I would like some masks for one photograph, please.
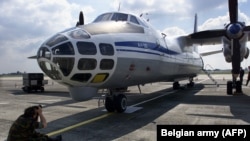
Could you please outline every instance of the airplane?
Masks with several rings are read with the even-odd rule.
[[[145,21],[142,17],[131,14],[117,11],[119,12],[109,12],[99,15],[92,23],[84,24],[84,17],[81,11],[79,15],[79,20],[75,27],[70,28],[56,34],[45,41],[39,48],[35,57],[42,71],[53,80],[63,85],[67,86],[71,97],[77,101],[82,101],[90,99],[97,93],[99,89],[109,89],[105,96],[105,107],[108,112],[117,112],[121,113],[125,111],[127,107],[127,98],[124,93],[128,87],[138,85],[162,81],[173,82],[173,89],[180,88],[179,80],[189,80],[188,86],[194,86],[193,78],[203,70],[204,63],[202,59],[202,54],[199,54],[196,44],[208,43],[216,41],[219,42],[218,38],[214,38],[206,37],[199,40],[200,34],[204,37],[208,31],[201,32],[197,32],[197,17],[195,18],[194,33],[185,36],[173,37],[169,37],[164,34],[157,31],[149,22]],[[246,47],[240,43],[248,38],[243,35],[243,39],[233,38],[233,44],[241,44],[241,48]],[[226,40],[227,36],[223,41],[225,49],[230,48],[230,41]],[[228,26],[229,30],[235,26],[243,26],[241,22]],[[236,58],[239,60],[233,61],[234,65],[240,61],[235,55],[232,59]],[[239,71],[234,67],[233,73]],[[235,52],[240,50],[234,48]],[[239,56],[241,53],[234,53]],[[242,55],[245,56],[246,50]],[[233,18],[231,22],[235,22]],[[212,52],[206,54],[213,54]]]

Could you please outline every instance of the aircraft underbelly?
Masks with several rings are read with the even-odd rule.
[[[123,87],[141,84],[143,84],[162,81],[171,81],[180,80],[184,78],[192,77],[196,76],[194,75],[201,70],[201,66],[197,65],[190,65],[183,63],[171,62],[156,60],[145,59],[125,58],[118,58],[117,63],[116,69],[113,74],[110,78],[103,86],[104,87]]]

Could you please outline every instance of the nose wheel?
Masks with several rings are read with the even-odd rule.
[[[114,92],[110,91],[110,93],[106,95],[105,102],[105,107],[108,112],[113,112],[118,111],[116,112],[121,113],[125,111],[127,107],[127,99],[125,95],[123,94],[118,94],[116,95],[112,93]]]

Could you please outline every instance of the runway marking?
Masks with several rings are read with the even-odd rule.
[[[60,99],[52,99],[48,100],[41,100],[37,102],[43,103],[46,102],[44,103],[49,102],[54,102],[63,101]]]
[[[90,119],[89,120],[78,123],[71,126],[69,126],[59,130],[51,132],[46,135],[51,136],[52,136],[68,131],[73,129],[87,124],[93,122],[107,117],[113,114],[114,113],[107,113],[103,115],[101,115],[101,116]],[[173,93],[177,91],[177,90],[169,92],[168,92],[156,97],[149,99],[133,105],[129,106],[124,113],[132,113],[138,110],[142,109],[142,107],[136,107],[136,106],[152,101],[165,96]]]
[[[169,92],[158,96],[147,100],[141,102],[133,105],[131,105],[131,107],[135,107],[142,104],[152,101],[165,96],[173,93],[177,91],[178,90],[174,90],[174,91]]]
[[[90,123],[104,118],[109,116],[113,114],[114,113],[109,113],[105,114],[101,116],[95,118],[89,119],[89,120],[78,123],[71,126],[69,126],[59,130],[51,132],[46,135],[51,136],[52,136],[65,132],[73,129],[84,125]]]
[[[9,104],[9,102],[0,102],[0,105],[4,105]]]
[[[126,111],[123,112],[128,114],[129,113],[134,113],[134,112],[139,110],[143,108],[144,107],[138,107],[131,106],[127,107]]]

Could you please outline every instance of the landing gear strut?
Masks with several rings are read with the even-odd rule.
[[[194,85],[193,78],[189,78],[189,84],[188,82],[187,87],[191,87],[189,88],[194,87]]]
[[[127,107],[127,99],[125,95],[123,94],[113,94],[115,93],[111,90],[109,90],[109,92],[106,96],[105,103],[105,107],[108,112],[113,112],[118,111],[116,112],[121,113],[125,111]]]

